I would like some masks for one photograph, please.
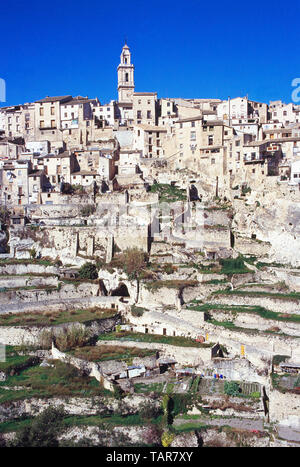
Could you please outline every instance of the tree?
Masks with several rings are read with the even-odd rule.
[[[35,418],[29,427],[25,427],[18,432],[15,439],[10,444],[11,447],[58,447],[59,445],[58,436],[63,429],[63,420],[66,414],[62,406],[58,408],[54,407],[49,407],[36,417]]]
[[[123,266],[125,272],[130,280],[137,280],[137,294],[136,301],[138,301],[139,291],[139,283],[142,271],[147,265],[148,259],[148,255],[144,252],[138,248],[134,247],[135,248],[128,248],[124,251],[122,256]]]
[[[81,279],[85,279],[94,280],[98,278],[98,271],[96,265],[90,262],[87,262],[83,265],[82,265],[78,272]]]
[[[142,270],[146,267],[148,258],[146,253],[139,249],[135,247],[133,248],[127,248],[124,252],[122,256],[123,264],[124,269],[130,279],[139,279]]]

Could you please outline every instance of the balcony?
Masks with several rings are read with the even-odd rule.
[[[57,126],[53,126],[52,128],[52,126],[42,127],[40,125],[39,130],[43,131],[44,130],[56,130],[57,128]]]

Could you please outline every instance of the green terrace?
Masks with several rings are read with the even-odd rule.
[[[300,300],[300,292],[281,293],[277,292],[255,291],[231,290],[233,289],[227,288],[229,289],[219,290],[212,292],[213,295],[233,295],[233,296],[237,295],[241,296],[258,297],[263,297],[277,299],[285,300],[296,301]]]
[[[95,378],[84,376],[76,369],[70,365],[60,361],[52,360],[50,366],[42,366],[37,365],[18,371],[18,373],[8,377],[5,381],[0,382],[0,403],[2,404],[9,401],[26,399],[36,397],[43,398],[75,396],[86,397],[110,395],[111,393],[103,388]]]
[[[80,426],[96,426],[105,429],[109,426],[113,427],[118,426],[140,426],[145,425],[145,419],[143,419],[139,413],[135,414],[128,414],[124,416],[116,414],[98,415],[86,415],[82,416],[76,415],[72,416],[68,416],[63,419],[63,424],[65,428]],[[16,432],[31,425],[33,418],[27,418],[18,420],[4,422],[0,423],[0,433]],[[161,416],[156,417],[158,418],[151,419],[151,423],[155,424],[161,422]]]
[[[51,326],[65,323],[78,322],[82,323],[85,322],[109,318],[116,316],[116,309],[104,309],[95,307],[87,310],[82,309],[65,311],[46,311],[42,312],[38,311],[19,313],[14,313],[0,314],[0,326],[44,326],[51,325]]]
[[[259,306],[243,305],[232,305],[214,304],[210,303],[200,304],[195,300],[194,302],[190,302],[190,304],[187,309],[195,311],[203,312],[207,312],[209,316],[209,311],[221,311],[231,313],[243,313],[256,314],[265,319],[289,322],[293,322],[297,323],[300,322],[300,315],[273,312],[268,310],[263,307]]]
[[[156,382],[146,383],[146,382],[134,384],[134,389],[137,394],[145,393],[145,394],[153,392],[159,394],[172,394],[177,392],[178,386],[184,382],[187,386],[185,394],[197,394],[201,378],[198,374],[194,379],[190,377],[187,377],[180,380],[176,380],[176,378],[171,378],[166,382]]]
[[[5,361],[0,363],[0,371],[5,372],[3,373],[9,374],[13,371],[17,371],[18,369],[22,369],[36,363],[37,360],[29,355],[23,355],[22,348],[20,347],[15,347],[7,345],[5,348]]]
[[[103,341],[115,340],[124,341],[124,342],[129,341],[151,343],[159,343],[172,345],[180,347],[190,347],[207,348],[212,347],[215,343],[200,343],[190,338],[179,336],[167,336],[155,334],[143,333],[127,331],[123,331],[119,332],[114,332],[98,335],[98,342]]]
[[[47,292],[47,293],[51,293],[53,291],[59,291],[60,287],[58,286],[43,285],[40,285],[36,286],[30,286],[10,287],[0,287],[0,293],[10,292],[23,291],[30,290],[41,291],[43,290]]]
[[[75,357],[92,362],[101,362],[111,360],[118,360],[129,361],[136,357],[141,358],[149,356],[155,356],[157,350],[140,349],[140,348],[120,346],[118,345],[99,345],[95,346],[87,346],[76,348],[68,353]]]
[[[33,258],[23,259],[25,258],[20,259],[14,258],[3,258],[5,259],[0,259],[0,265],[7,265],[5,264],[11,265],[9,264],[15,265],[20,264],[24,265],[31,264],[41,265],[48,266],[56,266],[55,262],[47,258],[40,258],[42,259]]]
[[[252,272],[245,264],[246,258],[240,255],[238,258],[232,258],[220,259],[219,262],[213,262],[209,264],[194,263],[192,262],[180,267],[192,267],[198,270],[199,272],[209,274],[213,273],[216,274],[222,274],[226,275],[241,274],[251,273]]]

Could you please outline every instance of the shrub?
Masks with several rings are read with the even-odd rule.
[[[145,310],[144,308],[135,306],[134,304],[131,308],[131,314],[136,317],[141,317],[143,314]]]
[[[86,345],[90,339],[90,335],[87,329],[82,328],[72,327],[71,329],[65,330],[59,333],[55,338],[55,344],[59,350],[64,351],[71,349],[78,346],[80,347]]]
[[[14,440],[10,443],[10,447],[59,447],[58,436],[63,428],[63,420],[66,415],[62,406],[58,408],[50,407],[45,410],[35,418],[29,427],[27,426],[21,429],[17,434]]]
[[[94,213],[96,209],[95,205],[89,204],[81,208],[80,212],[81,216],[86,217],[88,217]]]
[[[156,406],[152,403],[149,401],[144,401],[146,402],[142,403],[139,409],[139,413],[141,418],[147,422],[151,421],[151,420],[155,419],[162,414],[162,410],[161,408]]]
[[[98,271],[96,265],[92,263],[88,262],[81,266],[81,267],[78,272],[79,276],[79,278],[84,279],[94,280],[98,278]]]
[[[36,256],[36,252],[35,248],[33,248],[29,251],[31,259],[34,259]]]
[[[164,447],[169,447],[174,439],[175,435],[169,431],[165,431],[162,435],[161,440],[163,448]]]
[[[241,391],[238,383],[233,381],[228,382],[226,381],[224,385],[224,390],[225,394],[232,396],[236,396],[240,394]]]

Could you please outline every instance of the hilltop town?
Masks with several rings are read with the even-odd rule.
[[[135,91],[134,68],[129,47],[125,43],[117,70],[118,99],[102,105],[98,97],[70,96],[47,96],[34,102],[0,108],[0,446],[50,445],[87,446],[237,447],[241,446],[290,447],[300,445],[300,237],[300,105],[278,101],[266,103],[253,101],[246,96],[225,99],[159,98],[156,92]],[[46,420],[50,430],[54,414],[57,422],[51,433],[32,436]]]

